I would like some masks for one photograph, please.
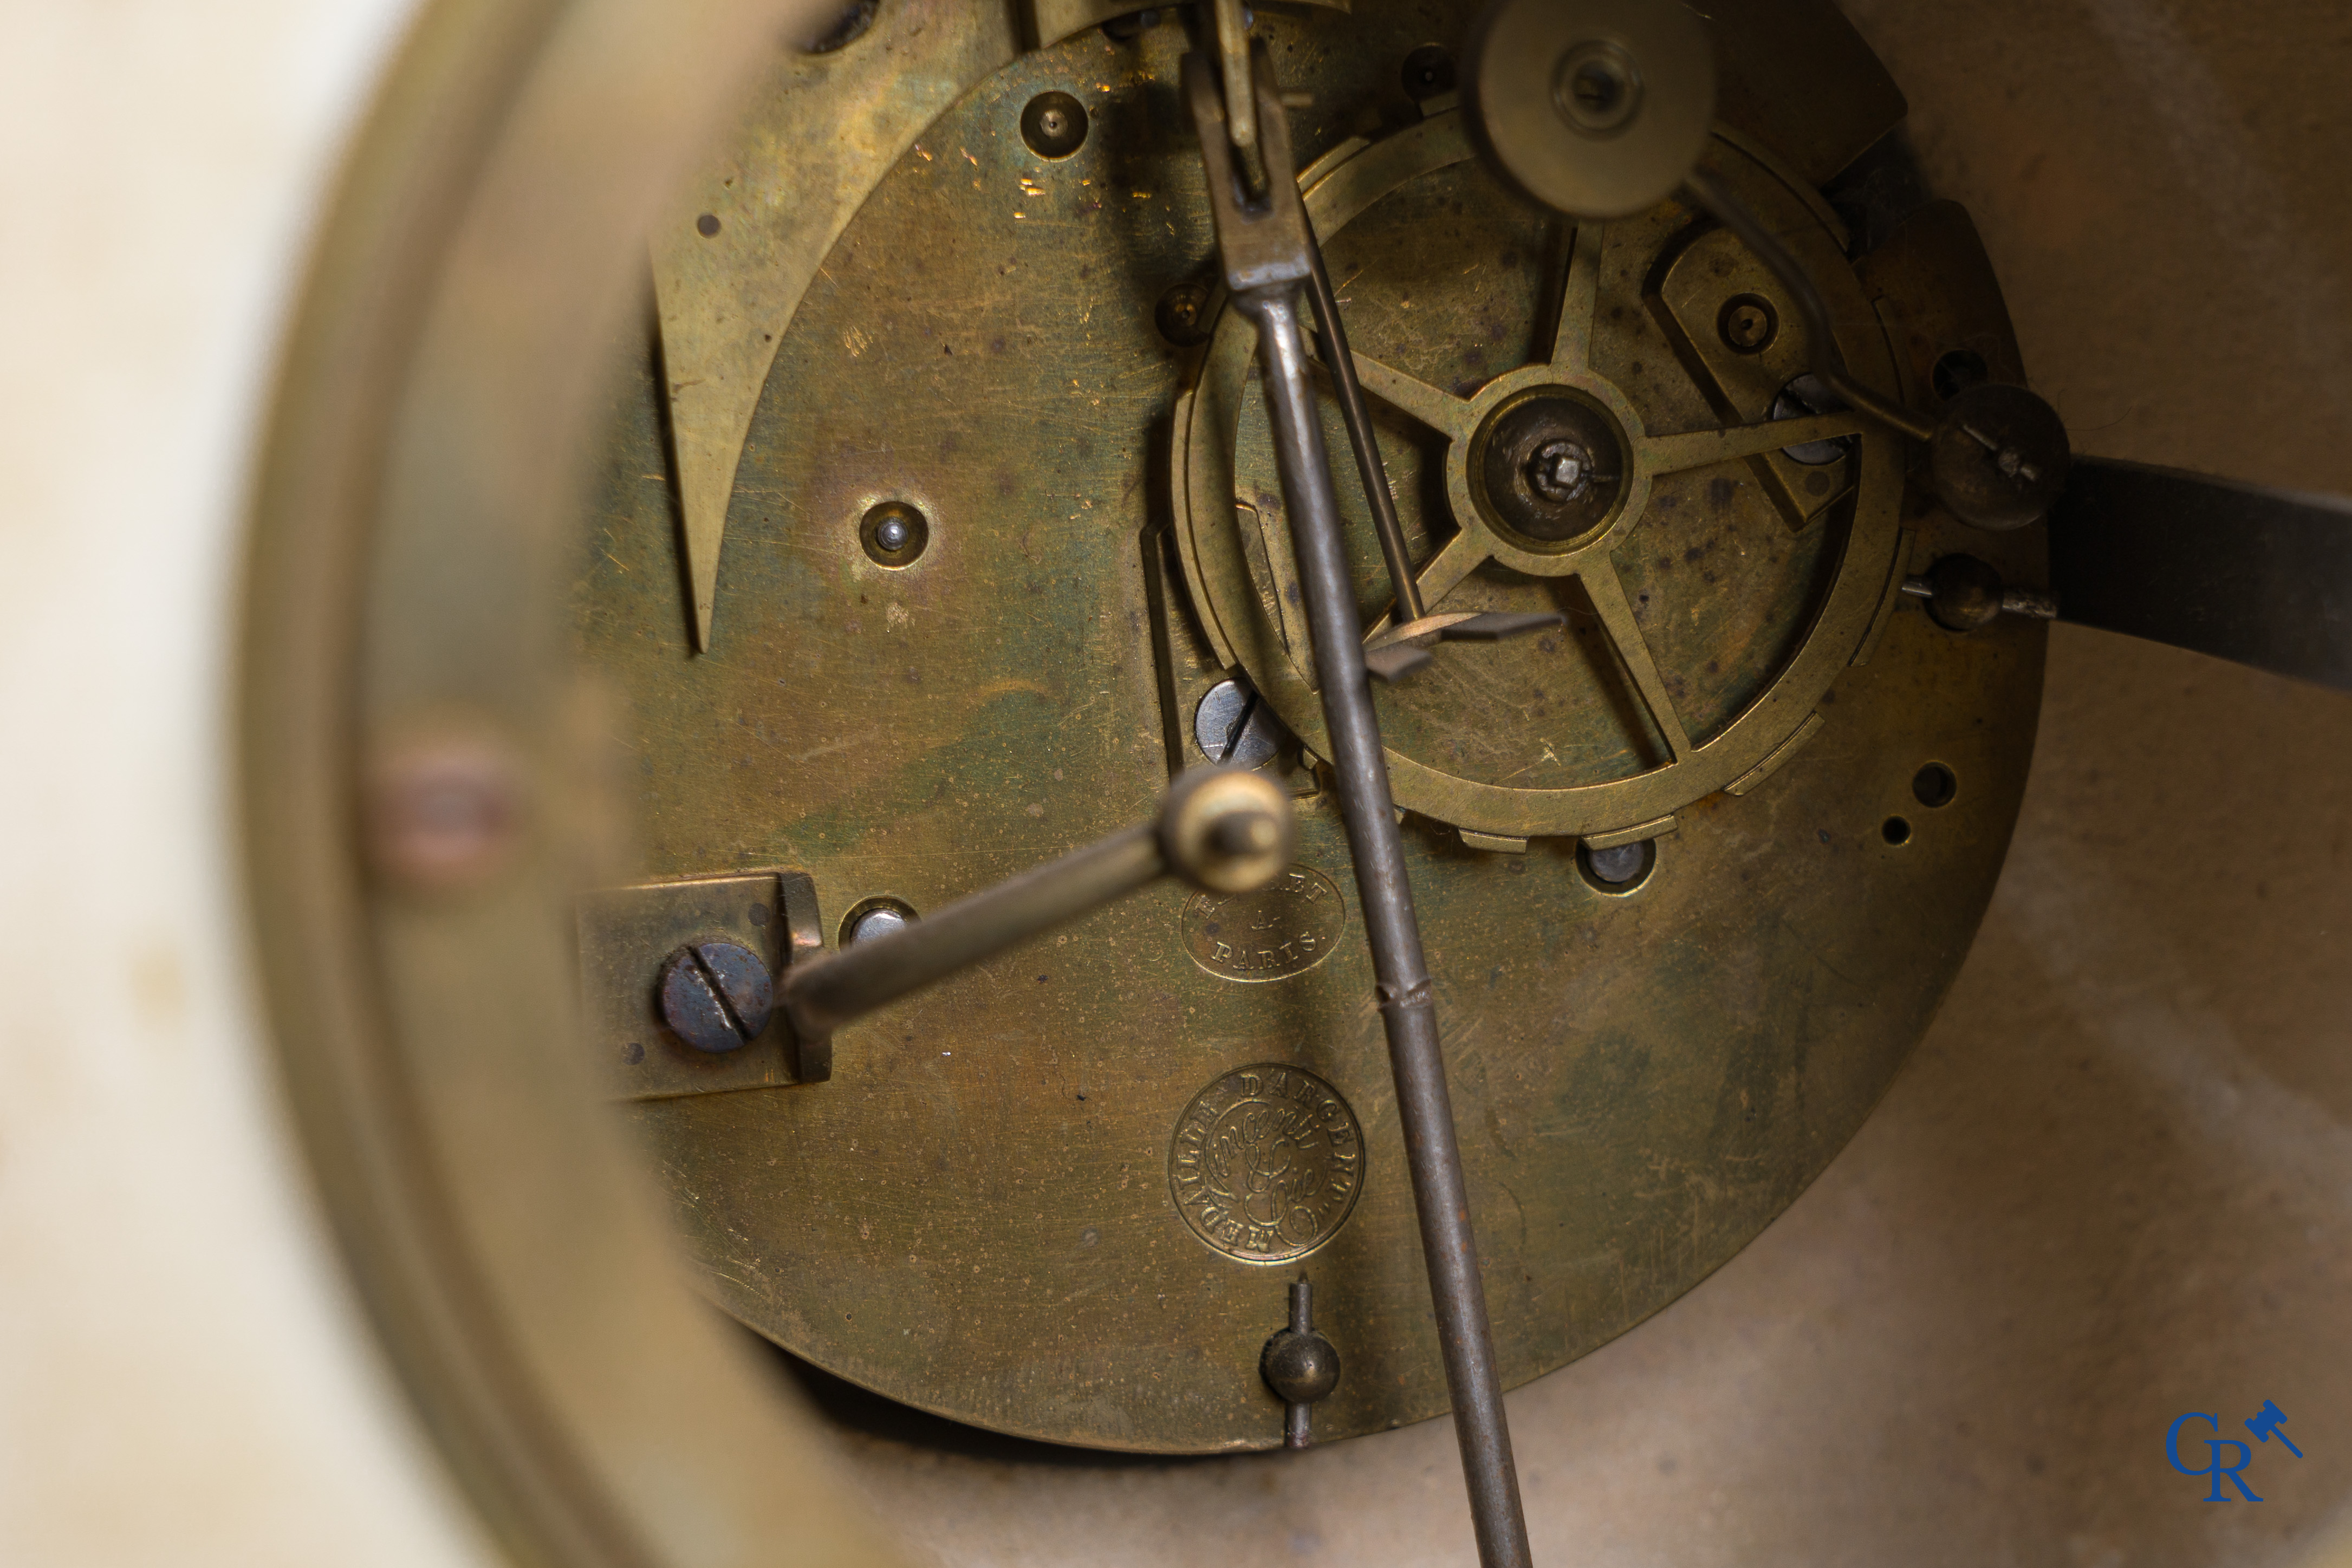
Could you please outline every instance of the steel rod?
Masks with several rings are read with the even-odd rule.
[[[778,994],[795,1033],[804,1040],[828,1037],[835,1030],[948,976],[1148,884],[1167,871],[1155,824],[1147,823],[1118,833],[948,905],[889,935],[861,942],[785,970]]]
[[[1306,1335],[1313,1333],[1311,1282],[1302,1278],[1288,1286],[1288,1327],[1294,1334]],[[1286,1408],[1285,1445],[1287,1449],[1300,1450],[1312,1447],[1311,1404],[1293,1401]]]
[[[1349,841],[1397,1092],[1399,1111],[1480,1558],[1486,1568],[1530,1568],[1531,1559],[1494,1353],[1432,996],[1363,654],[1361,627],[1350,582],[1292,282],[1241,292],[1234,302],[1258,323],[1262,375],[1306,606],[1340,807]]]
[[[1213,768],[1190,770],[1170,788],[1155,821],[1126,830],[945,906],[900,930],[788,967],[777,989],[778,999],[803,1047],[827,1039],[835,1030],[922,988],[1174,873],[1197,887],[1229,895],[1264,886],[1288,867],[1296,841],[1288,796],[1274,782],[1248,769]]]
[[[1309,297],[1326,361],[1335,387],[1365,496],[1392,583],[1396,604],[1393,620],[1400,624],[1419,621],[1424,612],[1407,542],[1397,512],[1327,267],[1310,222],[1307,225],[1307,246],[1310,263]]]

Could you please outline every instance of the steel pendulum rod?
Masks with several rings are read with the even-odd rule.
[[[1395,596],[1394,622],[1400,625],[1422,620],[1424,612],[1405,540],[1326,264],[1309,220],[1306,226],[1307,248],[1311,269],[1308,281],[1309,297],[1324,351]]]
[[[1198,52],[1184,59],[1184,89],[1202,144],[1223,269],[1236,307],[1255,320],[1265,397],[1309,629],[1340,810],[1349,838],[1399,1102],[1399,1112],[1480,1559],[1486,1568],[1532,1568],[1496,1367],[1427,971],[1390,789],[1358,614],[1299,319],[1298,293],[1313,276],[1312,247],[1278,95],[1263,53],[1252,57],[1257,146],[1273,174],[1260,195],[1252,190],[1232,141],[1216,65]]]
[[[1279,286],[1240,297],[1235,304],[1257,319],[1265,388],[1310,630],[1339,802],[1353,857],[1398,1095],[1401,1119],[1481,1560],[1489,1568],[1524,1568],[1531,1562],[1481,1281],[1428,975],[1391,800],[1349,577],[1297,317],[1296,289]]]

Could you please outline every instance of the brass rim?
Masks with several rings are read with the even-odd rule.
[[[414,31],[350,160],[287,348],[259,478],[246,576],[240,729],[245,854],[266,1003],[301,1135],[375,1333],[457,1479],[515,1560],[568,1565],[886,1561],[877,1539],[824,1480],[821,1437],[694,1296],[604,1109],[528,1041],[560,1034],[569,1006],[555,924],[570,879],[554,846],[571,838],[555,606],[540,599],[434,629],[384,620],[384,580],[443,591],[450,565],[478,581],[554,580],[541,557],[571,489],[581,350],[628,302],[643,220],[777,37],[775,5],[714,0],[682,10],[636,0],[441,0]],[[404,879],[396,852],[370,876],[356,861],[365,780],[401,776],[366,760],[432,755],[453,737],[498,753],[522,782],[509,842],[472,877]],[[423,659],[420,638],[446,639],[457,658]]]

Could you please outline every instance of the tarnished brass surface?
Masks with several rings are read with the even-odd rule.
[[[1244,768],[1191,769],[1173,784],[1156,821],[1135,824],[1043,864],[1024,869],[916,919],[901,905],[896,928],[877,935],[858,935],[835,954],[813,954],[781,977],[776,999],[800,1045],[805,1082],[822,1075],[806,1068],[813,1054],[830,1068],[832,1036],[843,1028],[883,1012],[942,979],[1018,954],[1020,949],[1127,896],[1164,881],[1179,881],[1202,893],[1236,896],[1259,892],[1285,873],[1296,846],[1290,800],[1276,781]]]
[[[1310,866],[1296,866],[1272,886],[1255,893],[1223,896],[1202,891],[1185,901],[1178,919],[1182,943],[1195,962],[1208,972],[1232,980],[1269,981],[1291,978],[1330,957],[1346,927],[1347,907],[1332,878]]]
[[[725,157],[693,182],[653,231],[652,250],[683,524],[684,562],[697,646],[713,647],[716,584],[737,460],[777,345],[825,253],[873,183],[932,118],[1018,51],[1013,7],[960,0],[892,0],[879,7],[868,31],[843,50],[815,55],[790,46],[776,51]]]
[[[1552,548],[1482,536],[1518,575],[1447,569],[1480,608],[1549,607],[1559,572],[1623,589],[1600,621],[1639,625],[1654,669],[1631,704],[1588,617],[1570,636],[1449,650],[1383,713],[1398,751],[1468,799],[1567,796],[1576,810],[1492,820],[1418,784],[1408,834],[1506,1381],[1520,1382],[1607,1341],[1701,1279],[1785,1206],[1851,1134],[1934,1010],[1988,897],[2022,786],[2041,678],[2041,628],[2007,620],[1962,638],[1892,602],[1894,579],[1964,543],[2016,581],[2038,581],[2038,534],[1988,540],[1906,498],[1893,443],[1864,433],[1853,496],[1792,526],[1748,461],[1780,445],[1713,434],[1750,392],[1685,366],[1647,287],[1691,222],[1668,209],[1578,239],[1499,193],[1396,88],[1398,62],[1439,24],[1412,7],[1360,5],[1352,16],[1261,16],[1286,82],[1315,99],[1293,121],[1317,191],[1360,193],[1328,222],[1332,268],[1360,347],[1440,430],[1477,434],[1454,402],[1565,382],[1619,424],[1643,466],[1601,532]],[[740,462],[715,604],[728,636],[693,653],[652,366],[618,393],[575,611],[583,653],[626,706],[647,875],[791,864],[814,877],[824,925],[881,894],[923,909],[1136,821],[1195,746],[1192,705],[1240,664],[1312,743],[1311,704],[1283,685],[1281,528],[1255,529],[1268,499],[1206,513],[1162,492],[1171,423],[1200,421],[1213,375],[1253,474],[1238,356],[1182,354],[1157,334],[1154,305],[1211,255],[1199,163],[1176,111],[1174,26],[1122,45],[1090,32],[1006,65],[911,139],[790,306]],[[1435,1415],[1444,1399],[1367,960],[1349,916],[1326,958],[1263,984],[1202,960],[1199,914],[1166,887],[841,1032],[831,1083],[639,1103],[629,1110],[711,1292],[747,1322],[831,1370],[898,1398],[979,1424],[1066,1442],[1169,1452],[1276,1446],[1283,1417],[1255,1364],[1300,1268],[1349,1372],[1316,1422],[1328,1438]],[[2007,338],[1981,252],[1931,226],[1847,267],[1805,180],[1824,178],[1886,123],[1891,87],[1850,64],[1801,95],[1728,52],[1717,166],[1825,258],[1856,366],[1916,386],[1952,344]],[[1202,1086],[1256,1065],[1311,1071],[1361,1126],[1362,1191],[1343,1224],[1297,1263],[1255,1264],[1207,1247],[1172,1195],[1173,1140]],[[1475,516],[1423,433],[1383,430],[1399,497],[1422,522]],[[1655,861],[1631,894],[1601,891],[1559,834],[1641,829]],[[1021,141],[1021,110],[1045,90],[1080,97],[1093,128],[1074,155],[1042,160]],[[1328,802],[1300,772],[1299,862],[1348,902],[1344,840]],[[859,544],[859,518],[889,499],[921,509],[929,541],[909,566],[878,566]],[[1551,280],[1580,252],[1594,305],[1589,350],[1559,370]],[[1193,591],[1161,536],[1170,528],[1249,571]],[[1961,781],[1950,805],[1924,808],[1909,781],[1931,759]],[[1430,813],[1500,841],[1529,840],[1523,853],[1481,853]],[[1529,762],[1559,771],[1538,790],[1506,777]]]

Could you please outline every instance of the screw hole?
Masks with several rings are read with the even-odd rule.
[[[1401,72],[1402,83],[1406,95],[1416,103],[1455,90],[1456,72],[1451,55],[1442,45],[1429,44],[1415,48],[1405,57]]]
[[[1086,110],[1076,99],[1066,92],[1048,91],[1031,99],[1023,111],[1020,125],[1024,142],[1040,157],[1058,160],[1074,154],[1087,139],[1088,122]]]
[[[1937,359],[1931,371],[1931,382],[1938,397],[1948,402],[1965,390],[1990,380],[1990,367],[1982,355],[1973,350],[1960,349],[1948,351]]]
[[[1208,310],[1213,298],[1209,287],[1197,280],[1184,280],[1171,287],[1162,297],[1155,309],[1155,323],[1162,337],[1173,346],[1190,348],[1205,341],[1211,334],[1212,319]]]
[[[1778,328],[1777,311],[1769,301],[1755,294],[1740,294],[1727,300],[1718,313],[1718,334],[1725,345],[1736,352],[1748,355],[1761,352],[1776,340]]]
[[[1577,867],[1590,887],[1606,896],[1622,896],[1633,893],[1647,883],[1656,865],[1656,840],[1648,840],[1599,851],[1580,843],[1576,852]]]
[[[1908,842],[1912,835],[1912,826],[1906,819],[1899,816],[1886,818],[1882,827],[1882,835],[1885,842],[1892,846],[1900,846]]]
[[[919,509],[900,500],[877,504],[862,517],[859,531],[861,543],[867,556],[878,565],[896,570],[911,565],[925,550],[929,535],[928,520]]]
[[[902,900],[885,896],[866,899],[855,905],[841,922],[838,944],[844,947],[893,934],[916,921],[918,916],[913,908]]]
[[[1921,805],[1930,809],[1940,809],[1950,804],[1957,795],[1957,777],[1950,768],[1939,762],[1930,762],[1919,768],[1912,782],[1913,794]]]
[[[705,213],[697,217],[696,227],[698,234],[707,238],[716,236],[721,230],[721,222],[714,214]]]

